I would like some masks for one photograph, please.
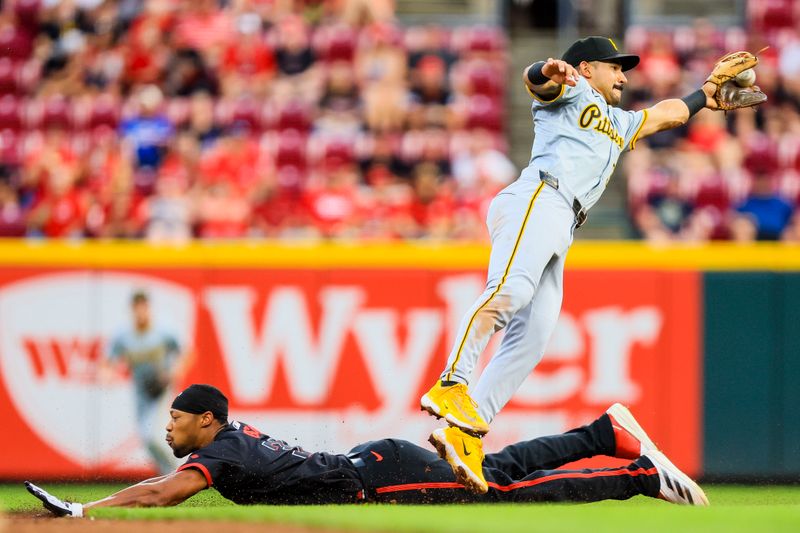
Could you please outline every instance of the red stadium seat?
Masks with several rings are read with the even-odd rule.
[[[306,137],[298,133],[292,132],[283,132],[278,139],[276,154],[275,159],[277,167],[290,166],[305,170],[307,163],[307,159],[306,150],[307,146]]]
[[[709,180],[701,184],[695,195],[694,204],[698,207],[714,207],[722,211],[727,211],[730,207],[730,199],[724,183],[720,180]]]
[[[5,56],[0,59],[0,94],[19,94],[21,89],[19,81],[19,73],[13,61]]]
[[[475,26],[458,30],[454,37],[455,45],[460,53],[477,52],[485,53],[488,52],[500,52],[506,48],[504,35],[500,29],[494,26],[482,25]]]
[[[471,89],[470,93],[485,95],[497,99],[502,95],[504,87],[504,78],[490,64],[483,63],[471,67],[468,74],[468,82]]]
[[[0,131],[5,130],[10,130],[14,132],[20,131],[23,127],[22,112],[22,104],[20,100],[11,95],[5,95],[0,100]]]
[[[284,105],[278,113],[277,130],[296,130],[302,132],[306,132],[310,130],[311,126],[311,112],[308,106],[301,101],[295,100]]]
[[[17,22],[22,26],[32,29],[38,29],[39,21],[39,14],[41,7],[42,0],[16,0],[13,4],[13,9]]]
[[[700,185],[693,202],[697,211],[702,211],[708,214],[714,225],[710,237],[714,240],[722,240],[730,238],[730,230],[729,226],[730,218],[731,201],[725,184],[720,180],[708,180]]]
[[[39,126],[44,129],[53,128],[70,129],[72,125],[70,102],[62,96],[54,96],[45,101],[43,106],[41,120]]]
[[[14,166],[18,165],[22,159],[22,141],[18,133],[11,130],[6,129],[1,131],[0,132],[0,163]]]
[[[0,30],[0,56],[7,57],[18,60],[27,59],[31,55],[33,47],[32,45],[33,39],[23,27],[7,26]]]
[[[357,35],[355,31],[352,27],[342,24],[338,24],[318,31],[318,35],[319,41],[317,49],[321,57],[327,62],[340,61],[351,62],[354,58],[357,40]]]
[[[353,143],[342,139],[335,139],[327,142],[325,146],[322,164],[330,167],[353,163],[355,159]]]
[[[503,125],[502,110],[500,105],[487,96],[483,95],[476,95],[469,98],[467,116],[467,128],[482,128],[497,132],[503,129]]]
[[[261,107],[256,99],[247,97],[236,100],[233,104],[232,111],[230,118],[230,125],[235,123],[244,124],[253,132],[257,132],[261,130],[263,125]]]
[[[283,165],[277,167],[277,181],[279,186],[286,191],[296,191],[302,188],[306,176],[305,169],[291,165]]]
[[[117,129],[120,119],[120,109],[119,102],[113,97],[109,95],[101,95],[94,99],[88,124],[91,129],[104,128]]]

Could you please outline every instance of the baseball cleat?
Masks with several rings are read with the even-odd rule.
[[[429,438],[429,442],[435,447],[441,458],[447,461],[453,470],[457,481],[465,487],[468,491],[479,494],[485,494],[488,490],[488,485],[484,477],[482,466],[484,455],[480,438],[471,435],[456,427],[449,427],[435,430]]]
[[[623,405],[619,403],[614,403],[606,412],[610,419],[615,436],[616,446],[615,457],[627,459],[635,459],[652,451],[658,451],[658,447],[654,443],[636,420],[631,412]]]
[[[681,505],[708,506],[710,505],[707,497],[699,485],[680,470],[661,452],[657,450],[651,450],[645,455],[653,464],[658,471],[660,486],[658,497],[669,502]]]
[[[466,385],[459,383],[445,387],[438,381],[427,393],[422,396],[420,403],[421,409],[436,417],[445,419],[449,425],[460,428],[465,431],[479,435],[487,434],[490,428],[477,411],[477,404],[469,395]]]

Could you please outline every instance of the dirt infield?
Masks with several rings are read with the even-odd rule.
[[[336,530],[326,530],[276,524],[215,521],[146,521],[91,519],[60,519],[44,516],[28,516],[13,515],[0,518],[0,533],[69,533],[76,532],[107,533],[161,532],[178,533],[217,533],[229,531],[240,533],[253,533],[268,530],[272,533],[336,533]]]

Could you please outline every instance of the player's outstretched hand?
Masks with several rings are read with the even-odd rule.
[[[54,496],[37,486],[26,480],[24,483],[27,490],[42,502],[45,508],[58,517],[83,517],[83,506],[79,503],[65,502]]]
[[[542,68],[542,74],[554,82],[561,85],[565,84],[574,87],[577,83],[579,74],[573,66],[562,60],[549,58]]]

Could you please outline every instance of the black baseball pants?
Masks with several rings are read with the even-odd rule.
[[[639,494],[655,496],[659,493],[659,479],[656,469],[647,458],[641,457],[622,468],[560,470],[556,468],[575,460],[601,455],[613,456],[615,448],[614,434],[608,416],[604,414],[594,422],[560,435],[539,438],[511,445],[496,453],[486,455],[483,468],[490,491],[484,495],[473,495],[456,482],[451,467],[434,452],[404,440],[388,439],[373,441],[357,446],[347,455],[354,460],[365,487],[367,501],[413,504],[432,503],[551,502],[590,502],[608,499],[627,499]]]

